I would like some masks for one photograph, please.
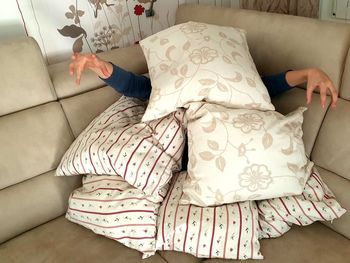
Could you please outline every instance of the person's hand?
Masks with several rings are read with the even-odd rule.
[[[307,88],[306,92],[307,100],[307,104],[310,104],[312,100],[312,96],[313,92],[315,89],[319,89],[320,93],[320,101],[322,108],[325,108],[326,99],[327,93],[331,93],[332,101],[331,106],[334,107],[336,106],[338,95],[337,91],[332,81],[326,73],[319,69],[315,68],[313,69],[309,69],[307,72]]]
[[[113,68],[111,64],[100,59],[94,54],[82,54],[76,53],[72,55],[71,60],[72,60],[69,66],[69,72],[72,77],[75,73],[76,80],[76,84],[80,86],[80,82],[82,73],[85,69],[89,69],[93,71],[98,75],[103,78],[107,78],[108,77],[112,74]]]

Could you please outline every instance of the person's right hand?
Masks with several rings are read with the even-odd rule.
[[[107,78],[112,74],[113,68],[112,64],[107,62],[100,59],[94,54],[82,54],[76,53],[72,55],[71,60],[72,60],[69,66],[69,72],[72,77],[75,73],[76,80],[76,84],[80,86],[80,82],[82,73],[85,69],[89,69],[93,71],[99,76],[102,78]]]

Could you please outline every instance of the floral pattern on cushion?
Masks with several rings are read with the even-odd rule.
[[[204,101],[224,105],[228,107],[267,110],[274,110],[274,106],[271,104],[268,92],[257,71],[248,48],[245,31],[240,29],[196,22],[187,22],[169,28],[140,41],[148,65],[152,88],[149,104],[142,121],[147,121],[160,118],[182,107],[187,108],[190,102]]]
[[[180,202],[182,204],[192,204],[202,206],[209,206],[249,200],[258,200],[289,195],[296,195],[301,193],[310,174],[313,163],[307,159],[302,138],[303,113],[307,108],[300,108],[286,116],[274,111],[263,111],[244,109],[229,109],[220,105],[198,102],[191,102],[186,113],[189,147],[189,155],[188,174],[183,187],[184,194]]]

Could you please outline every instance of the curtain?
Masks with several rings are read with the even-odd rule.
[[[317,18],[319,10],[319,0],[240,0],[240,7],[246,9],[251,9],[261,11],[280,13],[308,17]]]

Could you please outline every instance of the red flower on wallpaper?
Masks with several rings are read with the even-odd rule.
[[[137,17],[138,18],[139,34],[139,35],[142,40],[142,33],[140,23],[140,16],[144,13],[145,9],[142,5],[135,5],[134,9],[134,13]]]
[[[145,8],[141,5],[135,5],[134,10],[134,14],[138,16],[141,16],[145,10]]]

